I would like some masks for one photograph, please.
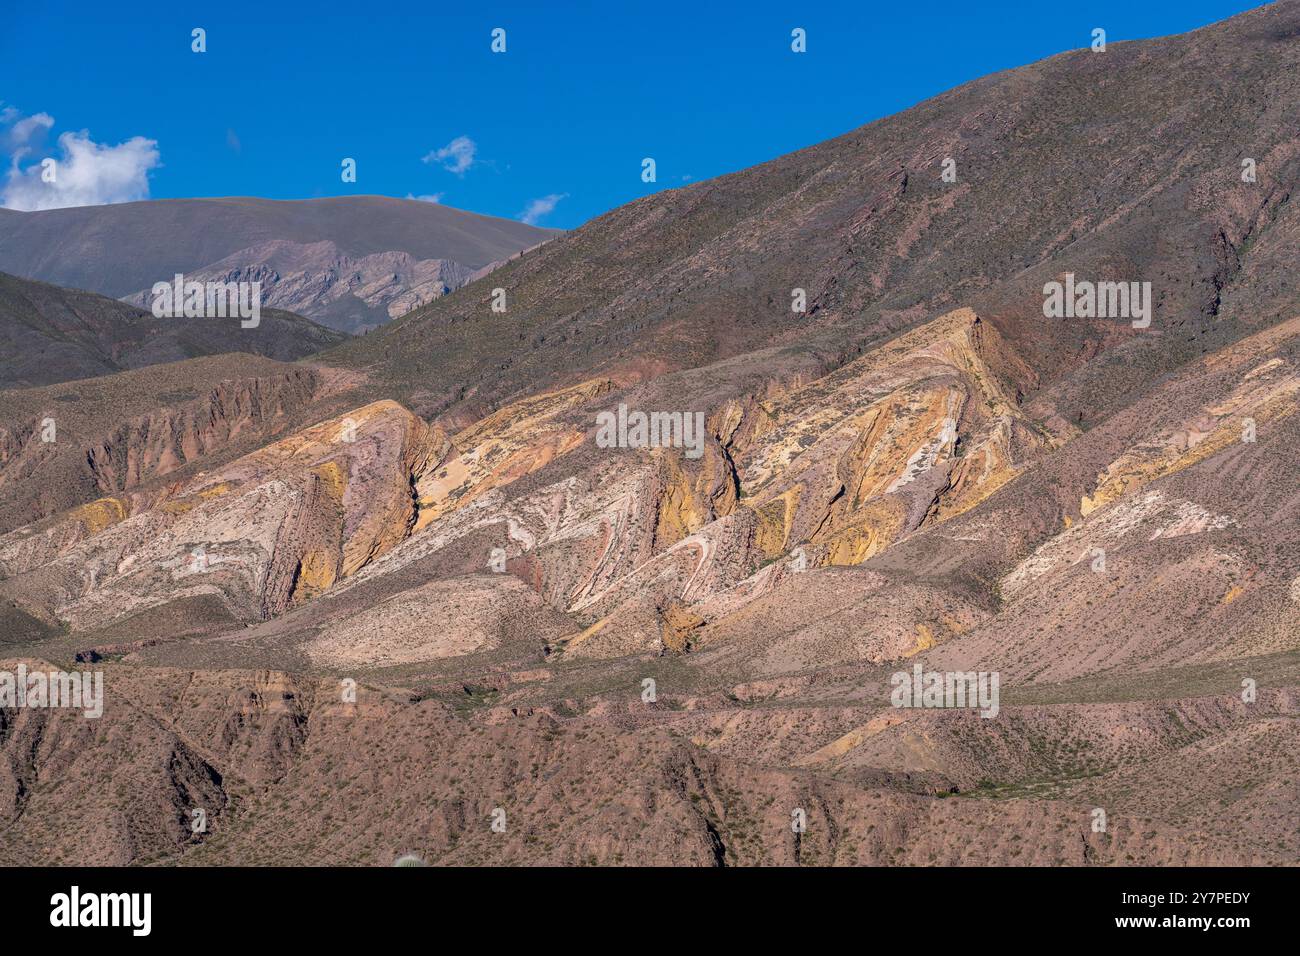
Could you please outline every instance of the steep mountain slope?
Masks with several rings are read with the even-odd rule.
[[[251,451],[349,404],[353,378],[335,371],[277,362],[257,356],[232,353],[44,387],[0,391],[0,530],[8,531],[110,494],[153,494],[182,478]]]
[[[91,747],[75,714],[0,712],[0,860],[25,845],[88,846],[105,862],[386,862],[407,851],[440,863],[943,864],[1296,864],[1300,710],[1300,493],[1300,295],[1288,275],[1300,238],[1294,203],[1300,2],[1283,2],[1186,36],[1069,54],[977,82],[841,138],[732,176],[643,199],[513,260],[484,284],[507,289],[504,315],[477,284],[295,367],[257,359],[256,376],[233,376],[219,358],[156,367],[153,379],[202,381],[188,393],[160,392],[138,372],[0,395],[0,623],[9,655],[105,667],[110,748]],[[1045,318],[1044,285],[1065,275],[1152,284],[1152,316]],[[993,708],[900,706],[890,689],[915,669],[996,675]],[[38,443],[39,423],[64,394],[73,423],[65,448]],[[207,809],[213,830],[196,839],[184,825],[193,806]],[[119,403],[132,419],[115,429],[103,409]],[[124,782],[115,792],[75,783],[112,776]],[[807,290],[808,313],[789,312],[792,289]],[[946,155],[957,157],[958,182],[939,179]],[[1257,158],[1258,182],[1243,182],[1241,158]]]
[[[49,615],[81,629],[189,595],[215,593],[238,608],[234,615],[255,620],[275,615],[348,577],[398,542],[417,516],[411,492],[412,476],[427,469],[445,453],[446,437],[393,403],[378,403],[269,445],[227,466],[172,485],[162,494],[106,496],[35,533],[22,528],[0,548],[0,570],[30,606],[47,606]],[[36,566],[43,570],[35,579],[24,573]]]
[[[1288,201],[1300,167],[1295,6],[1280,2],[1187,35],[1072,52],[982,79],[835,139],[729,176],[658,193],[611,212],[495,272],[490,286],[506,289],[507,312],[493,313],[489,288],[436,301],[390,327],[384,335],[344,345],[333,360],[370,370],[426,414],[453,413],[470,420],[514,397],[598,375],[627,383],[668,370],[695,367],[769,345],[790,345],[839,358],[958,306],[971,306],[1018,346],[1028,366],[1024,395],[1043,394],[1064,419],[1092,421],[1127,402],[1155,376],[1243,333],[1247,325],[1278,319],[1294,291],[1287,273],[1296,253],[1295,204]],[[1067,271],[1089,279],[1152,281],[1156,304],[1152,325],[1140,332],[1125,322],[1044,321],[1042,286]],[[806,290],[807,314],[792,314],[792,289]],[[1242,182],[1242,159],[1255,158],[1258,182]],[[956,160],[956,183],[940,178],[947,157]],[[1254,291],[1235,291],[1248,278]]]
[[[257,327],[243,328],[239,318],[160,318],[105,296],[22,279],[0,272],[0,388],[27,387],[101,376],[128,369],[229,352],[245,352],[289,362],[341,342],[346,336],[291,313],[269,308],[261,313]]]
[[[139,296],[179,272],[193,279],[262,280],[264,303],[295,312],[342,331],[357,332],[458,287],[477,272],[554,236],[555,231],[412,200],[362,196],[300,201],[230,198],[168,200],[25,212],[0,215],[0,270],[146,304]]]

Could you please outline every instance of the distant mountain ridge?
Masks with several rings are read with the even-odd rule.
[[[382,252],[359,257],[347,256],[332,240],[306,244],[274,240],[239,251],[205,269],[188,271],[185,278],[199,281],[238,282],[260,282],[263,305],[311,316],[326,326],[355,334],[383,324],[455,290],[502,263],[496,261],[478,270],[449,259],[417,259],[404,252]],[[122,299],[145,310],[152,306],[152,289],[146,288]]]
[[[112,695],[101,732],[71,710],[19,710],[0,734],[0,864],[29,862],[33,845],[54,859],[131,864],[385,864],[408,852],[437,865],[1296,865],[1300,712],[1300,293],[1292,276],[1300,247],[1300,0],[1284,0],[1187,35],[1077,50],[973,82],[851,133],[740,172],[634,200],[375,331],[290,366],[255,356],[216,356],[54,386],[0,391],[0,649],[12,659],[95,663]],[[267,253],[281,271],[304,264],[372,275],[374,301],[392,304],[384,275],[439,258],[292,238]],[[1151,283],[1149,314],[1051,317],[1044,287],[1070,274],[1084,281]],[[968,673],[996,676],[994,712],[965,701],[899,702],[890,690],[920,670],[948,687]],[[602,414],[702,417],[704,442],[599,437]],[[201,841],[183,810],[211,808]]]
[[[238,318],[159,318],[126,303],[90,292],[64,288],[0,273],[0,388],[38,386],[105,375],[146,366],[229,352],[244,352],[289,362],[345,340],[345,335],[293,314],[269,308],[262,311],[257,328],[242,328]]]
[[[415,200],[364,196],[292,201],[247,198],[178,199],[26,212],[0,211],[0,271],[146,304],[140,295],[179,272],[201,280],[257,272],[264,283],[264,302],[302,314],[339,330],[354,332],[369,328],[459,287],[473,275],[551,238],[558,232]]]

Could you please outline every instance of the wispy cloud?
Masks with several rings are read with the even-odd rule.
[[[415,195],[409,192],[405,198],[409,200],[414,200],[426,202],[439,205],[445,193],[439,192],[440,193]]]
[[[227,144],[229,148],[237,154],[242,153],[242,144],[237,134],[232,128],[228,128],[226,135]]]
[[[44,112],[24,117],[19,110],[11,106],[6,106],[0,112],[0,126],[8,127],[0,137],[0,147],[12,154],[20,154],[28,150],[33,143],[42,140],[45,132],[54,125],[53,117]]]
[[[47,168],[37,161],[22,165],[27,157],[35,158],[35,145],[54,124],[54,118],[43,112],[24,117],[13,106],[0,110],[0,145],[10,154],[10,165],[0,195],[0,202],[10,209],[35,210],[125,202],[149,198],[148,172],[161,164],[157,141],[138,136],[114,146],[93,142],[88,131],[66,132],[58,137],[56,154],[45,158],[55,159],[55,166]]]
[[[530,225],[537,225],[540,219],[553,212],[560,201],[567,198],[569,194],[552,194],[529,201],[524,210],[517,217],[523,222]]]
[[[422,161],[426,164],[436,162],[442,164],[445,169],[458,175],[462,175],[474,165],[477,146],[474,141],[467,136],[458,136],[445,146],[439,149],[434,150],[422,157]]]

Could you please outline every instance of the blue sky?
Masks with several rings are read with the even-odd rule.
[[[1118,2],[832,2],[559,2],[442,4],[386,2],[322,3],[16,3],[6,12],[0,38],[0,151],[7,174],[3,204],[18,207],[35,188],[42,157],[58,157],[72,197],[86,203],[125,198],[247,195],[287,199],[356,194],[435,196],[444,204],[485,213],[568,228],[648,192],[731,172],[850,130],[976,77],[1088,44],[1093,27],[1104,27],[1110,42],[1182,32],[1260,5],[1238,0],[1149,0]],[[807,30],[808,53],[792,54],[789,35],[795,26]],[[641,159],[656,159],[658,182],[641,182]],[[343,157],[357,160],[357,183],[340,180]],[[192,28],[206,29],[207,53],[191,52]],[[506,54],[491,53],[491,30],[506,29]]]

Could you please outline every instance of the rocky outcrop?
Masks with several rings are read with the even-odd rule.
[[[34,522],[84,502],[79,517],[91,533],[164,499],[171,491],[158,483],[174,473],[193,466],[230,448],[266,440],[298,419],[317,402],[348,385],[336,372],[270,363],[242,377],[225,374],[223,366],[168,369],[190,385],[135,402],[148,410],[122,417],[112,405],[85,412],[67,407],[67,389],[41,390],[22,394],[31,410],[16,424],[0,427],[0,530]],[[128,373],[121,386],[132,386],[147,379],[149,372]]]
[[[275,239],[234,253],[214,263],[185,273],[186,281],[259,282],[264,306],[307,316],[337,330],[355,334],[371,329],[463,286],[486,271],[444,259],[417,259],[405,252],[391,251],[355,257],[344,254],[334,242],[299,243]],[[147,311],[152,306],[151,289],[143,289],[122,300]]]
[[[207,594],[219,596],[235,617],[255,620],[283,612],[352,575],[409,535],[418,521],[418,504],[412,489],[417,476],[437,464],[450,448],[444,435],[390,402],[378,402],[304,431],[173,488],[145,509],[128,497],[107,498],[69,513],[36,535],[25,531],[0,539],[0,565],[9,576],[21,575],[12,585],[45,612],[80,628],[104,625],[121,616],[180,599]]]

